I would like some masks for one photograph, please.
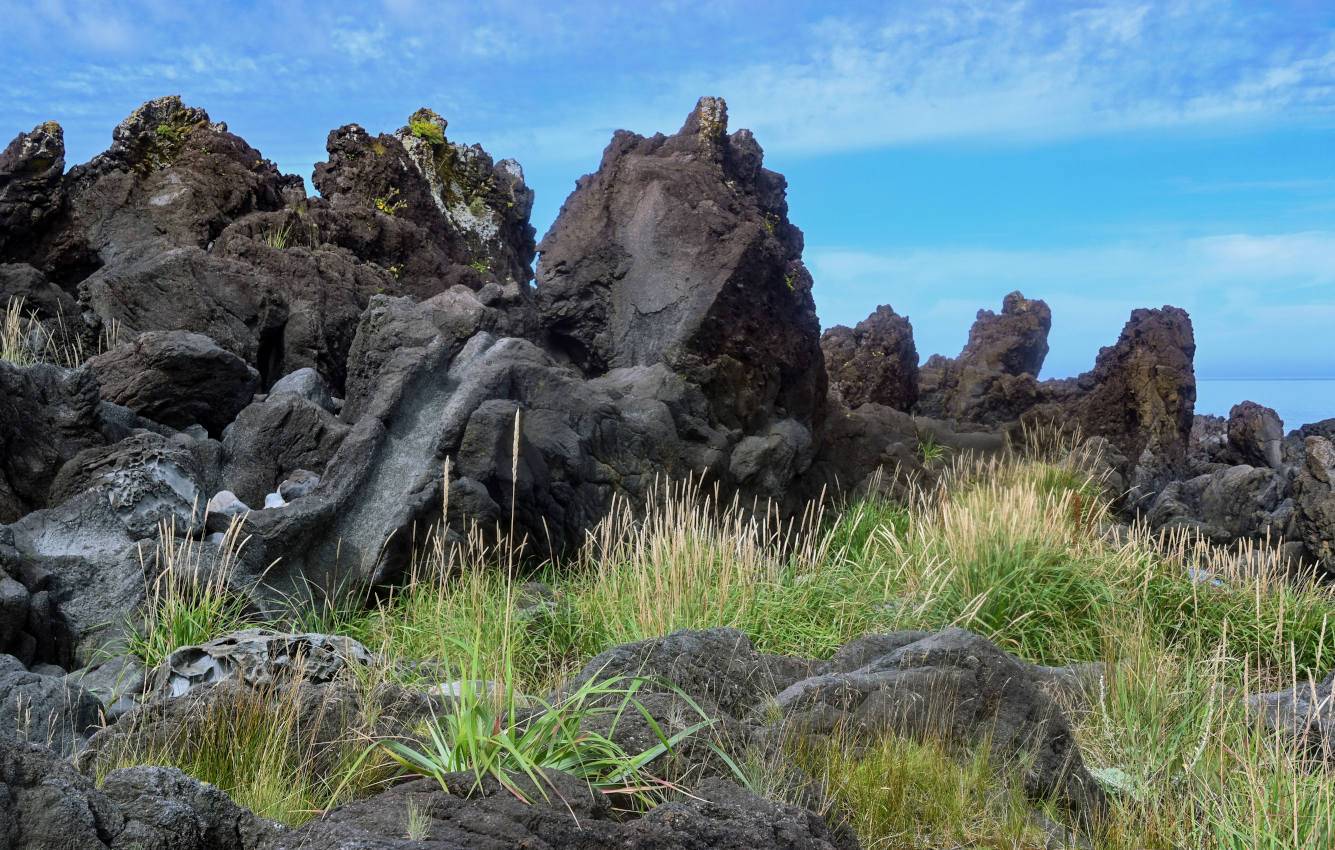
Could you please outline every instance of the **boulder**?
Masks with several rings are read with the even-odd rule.
[[[952,360],[934,354],[919,372],[920,386],[916,412],[927,417],[993,426],[1015,420],[1044,399],[1036,378],[1048,350],[1047,335],[1051,325],[1051,313],[1045,302],[1026,298],[1018,290],[1005,296],[1001,315],[980,309],[962,353]]]
[[[1309,554],[1328,572],[1335,573],[1335,444],[1321,436],[1308,436],[1304,443],[1305,457],[1294,483],[1297,531]]]
[[[304,367],[282,377],[269,388],[268,395],[275,396],[290,393],[302,398],[330,412],[334,412],[334,407],[329,387],[318,371],[310,367]]]
[[[957,361],[963,364],[1008,375],[1029,374],[1037,378],[1049,348],[1047,338],[1051,325],[1051,310],[1043,300],[1027,299],[1017,290],[1004,296],[1002,313],[998,315],[988,310],[980,310],[970,331],[969,338]]]
[[[1232,407],[1227,422],[1228,460],[1234,463],[1279,470],[1283,464],[1282,442],[1284,437],[1283,423],[1273,409],[1249,401],[1245,401]]]
[[[137,657],[129,654],[113,656],[100,658],[82,668],[72,671],[65,677],[68,683],[76,685],[90,693],[99,700],[102,706],[101,713],[107,723],[113,723],[137,705],[144,691],[146,669]]]
[[[179,97],[169,96],[144,103],[114,129],[111,148],[85,164],[71,168],[64,181],[75,223],[105,265],[120,265],[169,248],[206,248],[230,222],[254,211],[280,209],[287,200],[305,197],[300,177],[280,174],[274,165],[238,137],[228,132],[225,123],[213,123],[204,110],[183,105]]]
[[[6,361],[0,361],[0,523],[12,522],[28,512],[47,506],[50,485],[61,466],[82,451],[105,443],[100,428],[97,379],[89,369],[67,370],[44,364],[18,367]]]
[[[899,316],[889,305],[881,305],[867,318],[853,328],[837,325],[824,332],[820,340],[832,396],[850,409],[871,402],[902,411],[910,411],[918,400],[918,357],[908,317]]]
[[[311,683],[321,683],[333,680],[351,664],[366,666],[374,658],[365,647],[351,638],[311,633],[287,634],[257,628],[238,631],[202,645],[176,648],[163,662],[148,673],[144,698],[151,699],[165,696],[178,697],[198,687],[226,680],[235,680],[251,688],[272,688],[275,683],[300,680]]]
[[[517,773],[508,777],[509,784],[522,790],[534,803],[522,801],[493,778],[484,779],[477,788],[473,773],[447,774],[443,785],[425,778],[391,788],[374,797],[341,805],[326,815],[265,845],[265,850],[295,850],[308,847],[404,848],[430,848],[434,850],[502,850],[519,846],[558,848],[612,847],[640,850],[663,848],[713,848],[720,850],[749,850],[762,847],[789,850],[852,850],[859,845],[851,835],[836,833],[815,813],[792,806],[763,800],[725,780],[708,780],[681,800],[656,806],[642,817],[616,818],[605,795],[592,793],[583,780],[549,769],[540,785]],[[421,837],[407,838],[407,811],[421,812]]]
[[[425,108],[413,114],[406,128],[373,138],[355,123],[330,132],[327,144],[329,159],[315,166],[314,185],[348,224],[325,229],[331,242],[347,248],[363,260],[388,268],[393,265],[404,292],[420,299],[457,283],[475,290],[490,282],[515,287],[527,296],[534,250],[534,231],[528,221],[533,195],[524,182],[522,170],[513,160],[495,161],[479,147],[451,143],[445,136],[446,121]]]
[[[205,335],[183,331],[149,331],[118,347],[89,361],[89,366],[100,381],[102,398],[130,409],[140,415],[179,429],[198,423],[217,436],[251,400],[260,385],[259,373],[238,356],[223,349]]]
[[[863,638],[840,651],[818,674],[793,683],[775,698],[787,725],[805,735],[843,734],[865,739],[886,733],[932,736],[954,744],[974,746],[984,742],[999,759],[1025,753],[1033,758],[1025,779],[1026,791],[1037,798],[1055,798],[1074,811],[1087,816],[1099,814],[1105,804],[1101,789],[1083,764],[1066,711],[1050,691],[1053,675],[1000,650],[986,639],[957,627],[935,634],[896,634],[876,639]]]
[[[810,428],[820,425],[826,401],[826,378],[809,276],[801,261],[802,233],[788,221],[784,178],[762,167],[762,151],[748,130],[727,134],[726,104],[719,98],[702,98],[676,135],[647,138],[619,130],[605,151],[598,172],[580,179],[539,248],[538,290],[543,328],[553,350],[591,377],[614,369],[662,363],[705,392],[713,421],[754,434],[774,421],[791,418]]]
[[[1277,733],[1299,749],[1328,764],[1335,764],[1335,699],[1331,698],[1335,686],[1335,672],[1319,682],[1309,681],[1284,691],[1251,695],[1243,699],[1243,706],[1251,716],[1257,719],[1262,730],[1272,735]]]
[[[0,845],[15,850],[44,850],[67,847],[107,850],[138,848],[145,850],[251,850],[281,833],[282,826],[262,820],[233,803],[222,791],[192,778],[173,768],[133,767],[109,771],[100,788],[49,749],[0,735],[0,826]]]
[[[45,746],[63,756],[69,756],[82,747],[101,721],[102,704],[93,694],[61,677],[44,675],[21,669],[5,672],[0,669],[0,736],[13,736]]]
[[[223,484],[245,504],[258,505],[296,470],[307,470],[321,475],[349,431],[349,426],[342,424],[328,410],[298,395],[280,392],[245,408],[223,435]]]

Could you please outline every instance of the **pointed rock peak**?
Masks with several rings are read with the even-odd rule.
[[[399,136],[408,135],[420,139],[434,145],[441,145],[446,141],[445,132],[449,123],[444,118],[434,111],[426,107],[419,109],[410,116],[408,126],[400,130]]]
[[[113,143],[107,154],[114,158],[145,174],[170,165],[182,151],[190,134],[201,128],[220,133],[228,131],[225,122],[211,122],[208,114],[203,109],[185,106],[178,95],[171,95],[146,102],[132,113],[113,130]]]
[[[698,101],[694,109],[687,118],[679,134],[683,136],[694,135],[714,144],[720,142],[727,136],[727,106],[723,97],[703,96]]]
[[[43,174],[55,167],[57,175],[63,171],[65,150],[61,125],[50,120],[39,125],[29,133],[19,134],[0,155],[0,174],[33,176]]]

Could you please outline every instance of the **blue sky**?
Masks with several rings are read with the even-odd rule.
[[[142,101],[173,92],[222,121],[286,170],[308,178],[329,130],[354,121],[375,132],[396,129],[418,106],[431,106],[450,120],[449,136],[519,160],[538,196],[533,222],[543,233],[578,176],[594,169],[613,129],[673,132],[702,93],[726,97],[733,128],[750,127],[766,150],[766,164],[788,176],[791,219],[803,229],[822,324],[853,324],[883,302],[912,317],[921,354],[959,352],[977,308],[998,309],[1003,295],[1014,288],[1053,305],[1054,324],[1045,378],[1085,371],[1136,307],[1175,304],[1189,309],[1197,328],[1197,372],[1204,376],[1335,376],[1335,5],[1328,2],[990,2],[986,0],[833,4],[785,2],[453,3],[395,0],[194,3],[162,0],[0,2],[1,143],[46,119],[64,124],[71,165],[106,149],[112,127]]]

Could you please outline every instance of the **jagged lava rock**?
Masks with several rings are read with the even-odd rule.
[[[852,328],[837,324],[823,333],[821,341],[832,396],[850,408],[871,402],[903,411],[910,411],[918,400],[918,355],[908,317],[900,316],[888,305],[881,305],[867,318]]]
[[[753,432],[778,419],[793,418],[809,428],[824,416],[826,380],[809,274],[801,262],[802,234],[788,221],[784,178],[762,167],[762,150],[748,130],[727,134],[726,104],[720,98],[702,98],[677,135],[646,138],[623,130],[615,134],[596,173],[580,179],[539,248],[538,289],[543,327],[553,347],[591,377],[613,369],[661,362],[704,390],[717,421]]]
[[[1282,421],[1274,410],[1250,401],[1244,401],[1231,408],[1227,422],[1227,441],[1229,449],[1229,460],[1235,463],[1279,469],[1283,463],[1282,443],[1284,436]]]
[[[0,360],[0,523],[13,522],[24,514],[48,505],[48,490],[60,467],[81,451],[106,443],[101,430],[98,382],[89,368],[68,370],[45,364],[20,367]]]
[[[931,418],[992,426],[1012,421],[1043,400],[1036,378],[1048,350],[1047,335],[1051,325],[1051,312],[1044,301],[1026,298],[1017,290],[1005,296],[1000,316],[988,310],[979,310],[965,347],[955,360],[933,354],[919,371],[919,397],[915,412]]]
[[[141,334],[132,341],[91,359],[88,364],[100,382],[102,398],[130,409],[138,414],[178,429],[194,424],[202,424],[212,435],[218,435],[252,399],[260,384],[259,372],[237,356],[223,349],[205,335],[183,331],[150,331]]]

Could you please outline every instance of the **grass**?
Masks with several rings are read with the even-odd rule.
[[[159,524],[159,540],[163,542],[155,549],[151,565],[145,564],[146,602],[138,617],[129,618],[125,625],[125,651],[137,657],[149,668],[161,663],[175,648],[201,644],[246,626],[247,597],[231,585],[237,556],[245,542],[240,536],[242,526],[238,518],[232,521],[220,546],[215,549],[208,548],[189,535],[177,536],[174,519]]]
[[[68,368],[76,368],[93,356],[111,349],[119,342],[121,331],[118,321],[111,320],[103,328],[97,339],[97,351],[87,351],[80,335],[65,326],[63,315],[57,315],[53,323],[40,321],[34,311],[25,311],[25,298],[12,296],[6,302],[3,316],[0,320],[0,359],[22,367],[40,362],[49,362]]]
[[[351,635],[388,657],[461,661],[446,668],[464,682],[497,681],[506,704],[482,687],[413,739],[382,749],[429,776],[462,765],[484,773],[586,763],[569,731],[601,701],[551,702],[517,714],[518,695],[546,693],[595,654],[613,645],[662,635],[675,629],[731,626],[746,632],[761,651],[821,657],[867,632],[963,626],[1038,664],[1104,662],[1106,672],[1087,705],[1074,707],[1075,730],[1086,764],[1115,788],[1108,820],[1092,838],[1097,848],[1322,848],[1335,845],[1335,779],[1282,739],[1259,732],[1239,706],[1240,695],[1282,688],[1324,675],[1332,665],[1329,630],[1335,599],[1330,588],[1288,574],[1275,552],[1262,547],[1230,553],[1184,537],[1104,533],[1110,518],[1096,482],[1058,461],[1062,452],[978,463],[961,454],[941,464],[939,487],[916,491],[901,505],[872,499],[787,524],[687,485],[658,487],[644,516],[619,503],[572,560],[537,570],[555,593],[553,610],[527,620],[514,614],[521,575],[512,549],[486,547],[475,533],[455,547],[436,540],[420,553],[406,583],[366,609],[358,598],[304,606],[307,625]],[[826,815],[852,828],[867,847],[1042,847],[1031,801],[1012,793],[1014,765],[989,763],[985,748],[959,753],[939,741],[888,738],[869,748],[805,746],[788,752],[822,782]],[[638,784],[621,769],[638,760],[591,741],[589,781]],[[369,793],[383,777],[385,758],[348,761],[334,797]],[[792,796],[791,770],[762,758],[747,770],[752,787],[778,797]],[[321,778],[314,788],[266,810],[295,821],[329,789]],[[633,711],[633,682],[623,681],[622,710]],[[283,788],[296,781],[275,770],[263,782]]]

